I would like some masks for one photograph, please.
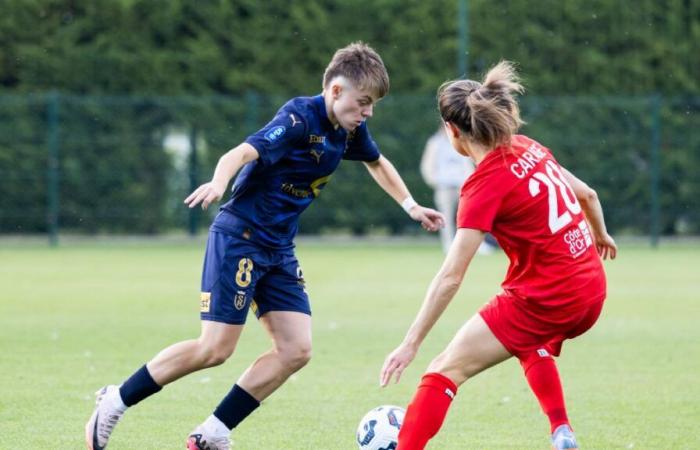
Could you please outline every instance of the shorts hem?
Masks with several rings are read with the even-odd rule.
[[[246,319],[233,320],[220,316],[213,315],[207,314],[200,314],[200,320],[212,321],[214,322],[223,323],[231,325],[245,325]]]
[[[288,308],[273,308],[268,310],[262,311],[258,310],[256,313],[257,318],[261,317],[267,313],[272,312],[296,312],[308,315],[308,316],[312,316],[312,314],[310,310],[303,310]]]

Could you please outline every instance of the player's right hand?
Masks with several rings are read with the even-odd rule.
[[[200,186],[187,197],[184,201],[190,209],[201,203],[202,209],[206,210],[210,204],[221,199],[225,188],[223,189],[212,182],[208,182]]]
[[[395,374],[395,382],[398,383],[403,371],[415,357],[417,350],[416,348],[403,342],[392,352],[386,358],[380,374],[380,386],[383,387],[387,385],[390,381],[393,374]]]

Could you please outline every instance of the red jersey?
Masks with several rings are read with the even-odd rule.
[[[584,307],[605,297],[605,274],[582,209],[556,160],[548,149],[523,135],[517,135],[512,138],[511,147],[501,146],[488,153],[462,188],[457,216],[457,227],[470,228],[493,233],[510,260],[510,265],[502,286],[505,291],[526,302],[529,308],[545,311],[556,309],[561,312]]]

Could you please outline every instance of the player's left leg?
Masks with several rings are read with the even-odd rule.
[[[553,448],[557,450],[564,449],[578,449],[577,444],[570,426],[565,404],[562,386],[556,363],[549,350],[543,347],[526,355],[518,355],[529,385],[539,402],[542,410],[549,419],[551,430]]]
[[[261,401],[268,397],[294,373],[308,363],[311,355],[311,317],[304,313],[285,311],[271,311],[260,317],[260,321],[272,339],[273,348],[259,357],[244,373],[208,419],[191,433],[188,439],[188,449],[193,450],[208,449],[203,443],[215,441],[227,443],[230,431],[237,426],[259,406]],[[229,447],[212,447],[217,450]]]
[[[257,408],[259,404],[279,387],[294,373],[308,363],[311,355],[311,313],[308,297],[304,289],[304,280],[297,259],[291,254],[279,256],[278,263],[257,285],[256,294],[256,303],[253,308],[261,323],[272,339],[272,349],[260,356],[245,372],[209,418],[189,436],[188,445],[191,450],[198,450],[208,448],[202,445],[197,445],[197,435],[202,440],[206,439],[227,442],[230,431],[237,426]]]
[[[509,358],[511,355],[493,334],[480,315],[476,314],[462,327],[444,351],[432,361],[418,388],[408,409],[400,431],[397,450],[422,450],[441,427],[452,400],[456,394],[457,386],[484,370]]]
[[[304,313],[289,311],[270,311],[261,317],[260,321],[272,339],[272,349],[260,356],[239,379],[238,384],[256,398],[262,400],[268,397],[292,375],[306,365],[310,361],[312,344],[311,329],[311,316]]]
[[[553,356],[558,356],[561,350],[563,338],[571,339],[582,334],[592,327],[599,318],[603,305],[603,301],[593,304],[576,314],[572,314],[571,324],[568,330],[562,330],[562,335],[558,338],[553,339],[549,344],[525,354],[519,354],[518,356],[529,385],[550,423],[552,445],[555,450],[574,449],[578,448],[574,434],[570,424],[566,409],[562,385],[558,369]]]

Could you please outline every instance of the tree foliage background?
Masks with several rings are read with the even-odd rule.
[[[193,133],[199,161],[193,172],[199,182],[207,178],[219,155],[264,124],[287,97],[319,93],[323,70],[335,49],[355,40],[367,41],[380,52],[389,70],[393,89],[381,103],[369,125],[384,153],[398,166],[418,200],[431,203],[430,193],[416,171],[423,142],[437,126],[433,92],[443,80],[458,77],[458,1],[378,0],[249,1],[245,0],[0,0],[0,232],[40,232],[46,230],[48,147],[54,132],[59,154],[61,227],[82,232],[161,232],[186,225],[187,215],[179,203],[189,187],[188,167],[163,150],[162,140],[175,129]],[[561,162],[595,186],[603,197],[613,231],[650,232],[650,187],[655,161],[651,148],[658,141],[661,182],[661,230],[667,234],[700,232],[699,187],[695,172],[700,165],[698,128],[700,105],[700,0],[636,1],[607,0],[531,1],[519,0],[469,0],[469,75],[477,76],[501,58],[518,62],[529,92],[522,100],[528,133],[554,150]],[[303,217],[302,232],[319,232],[326,228],[345,228],[360,233],[379,228],[398,233],[410,226],[401,210],[373,185],[360,164],[344,163],[320,198]]]

